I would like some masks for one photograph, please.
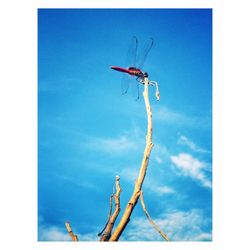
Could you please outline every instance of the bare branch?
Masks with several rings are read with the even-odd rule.
[[[152,114],[148,96],[148,86],[149,82],[147,77],[144,77],[144,93],[143,91],[144,100],[146,108],[148,125],[147,130],[146,140],[146,144],[143,157],[139,174],[134,187],[134,191],[130,199],[123,215],[117,227],[111,236],[109,241],[118,241],[120,236],[124,230],[127,224],[130,220],[130,217],[134,208],[137,203],[141,190],[144,179],[146,175],[147,168],[150,154],[153,147],[152,138]]]
[[[169,239],[165,233],[154,223],[146,209],[143,197],[143,191],[141,191],[140,198],[141,204],[144,211],[146,215],[149,220],[149,221],[155,229],[155,230],[159,232],[163,238],[167,241],[169,241]]]
[[[106,228],[110,220],[112,212],[112,200],[114,195],[113,193],[110,197],[110,208],[107,221],[106,222],[104,226],[104,227],[100,233],[98,233],[98,236],[101,236]]]
[[[110,211],[108,220],[106,224],[104,229],[105,229],[104,233],[103,233],[101,238],[100,241],[108,241],[111,235],[112,230],[117,217],[118,217],[120,210],[120,195],[121,191],[120,184],[120,177],[118,176],[116,176],[115,187],[116,185],[116,193],[111,196],[110,203]],[[114,198],[115,204],[115,210],[112,216],[110,216],[111,215],[112,207],[112,198]]]
[[[72,230],[69,222],[65,222],[65,225],[67,230],[71,237],[73,241],[78,241],[78,239],[77,235],[74,234]]]

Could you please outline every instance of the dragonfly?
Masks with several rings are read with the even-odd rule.
[[[147,73],[142,71],[143,66],[150,51],[154,43],[154,42],[153,38],[150,38],[145,44],[139,55],[137,55],[138,51],[138,40],[136,36],[132,36],[131,44],[129,48],[127,62],[128,60],[130,65],[126,68],[117,66],[111,66],[111,69],[127,74],[122,79],[122,94],[126,94],[127,93],[130,86],[134,88],[136,90],[134,90],[136,97],[135,99],[138,100],[139,98],[139,83],[144,84],[144,77],[148,77]],[[136,82],[133,80],[136,79]]]

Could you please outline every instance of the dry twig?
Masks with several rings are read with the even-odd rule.
[[[114,194],[114,192],[110,197],[110,208],[107,221],[106,222],[104,226],[104,227],[100,233],[98,233],[98,236],[101,236],[106,228],[110,220],[112,212],[112,201]]]
[[[71,237],[73,241],[78,241],[78,239],[77,235],[74,234],[72,230],[69,222],[65,222],[65,227],[66,225],[67,230]]]
[[[141,191],[140,199],[142,207],[146,215],[149,220],[149,221],[155,229],[155,230],[159,232],[163,238],[167,241],[169,241],[169,239],[165,233],[154,223],[146,209],[143,197],[143,191]]]
[[[108,241],[111,235],[112,230],[117,217],[119,215],[120,209],[120,195],[121,191],[120,184],[120,177],[118,176],[116,176],[115,187],[116,185],[116,193],[110,196],[110,210],[107,223],[106,224],[103,231],[104,231],[101,238],[100,237],[100,241]],[[112,205],[112,198],[114,198],[115,204],[115,210],[112,216],[111,217]]]

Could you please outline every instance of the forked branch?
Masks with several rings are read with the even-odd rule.
[[[117,217],[118,217],[120,210],[120,195],[121,191],[120,184],[120,177],[118,176],[116,176],[115,186],[116,188],[116,193],[110,196],[110,211],[108,216],[108,220],[104,228],[100,241],[108,241],[110,238],[113,227]],[[115,204],[115,209],[113,214],[111,216],[112,206],[112,198],[114,198]]]

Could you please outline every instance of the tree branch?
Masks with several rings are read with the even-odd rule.
[[[77,235],[74,234],[72,230],[69,222],[65,222],[65,225],[67,230],[71,237],[73,241],[78,241],[78,239]]]
[[[112,201],[114,194],[113,192],[112,195],[110,197],[110,208],[107,221],[106,222],[104,227],[100,233],[98,233],[98,236],[101,236],[106,228],[110,220],[112,212]]]
[[[149,221],[155,229],[155,230],[159,232],[163,238],[167,241],[169,241],[169,239],[165,233],[154,223],[146,209],[143,197],[143,191],[141,191],[140,198],[141,204],[144,211],[146,215],[149,220]]]
[[[136,205],[141,192],[142,185],[145,177],[149,159],[150,154],[153,147],[152,138],[152,114],[148,96],[148,78],[144,76],[144,90],[143,95],[146,108],[147,116],[147,123],[148,121],[146,140],[146,144],[143,157],[139,174],[134,187],[134,191],[130,199],[123,215],[117,227],[110,238],[109,241],[118,241],[121,235],[130,219],[130,217],[135,206]]]
[[[100,241],[108,241],[111,235],[112,230],[117,217],[118,217],[120,210],[120,195],[121,191],[120,184],[120,177],[118,176],[116,176],[115,187],[116,185],[116,193],[111,196],[110,211],[109,216],[108,220],[104,229],[105,229],[103,235],[102,233],[102,238],[101,236]],[[112,207],[112,198],[114,198],[115,204],[115,210],[112,216],[110,216],[111,215]]]

